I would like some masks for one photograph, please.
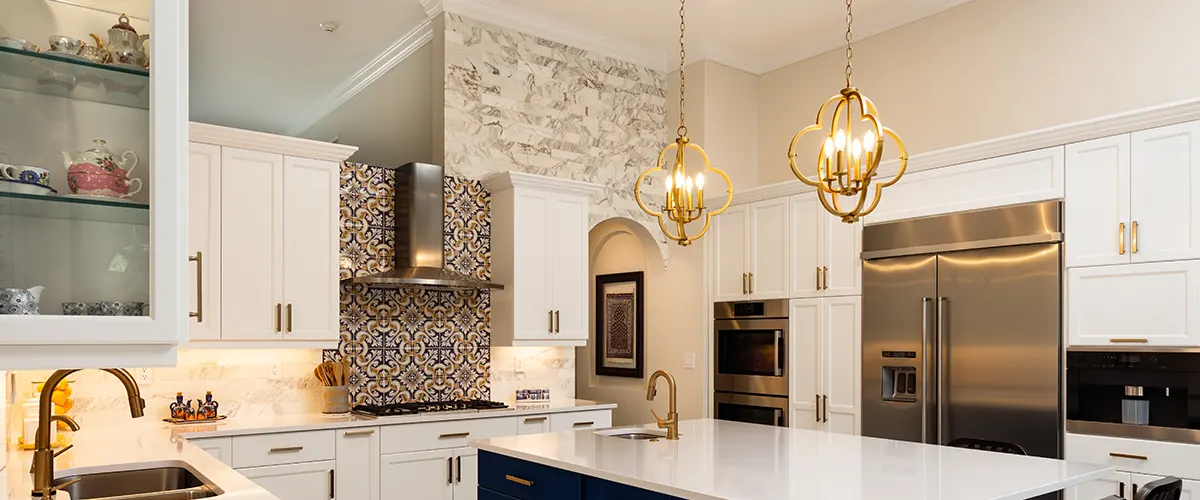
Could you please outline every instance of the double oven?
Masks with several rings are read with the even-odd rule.
[[[716,303],[714,313],[714,348],[716,369],[714,376],[714,416],[718,419],[785,427],[789,425],[788,345],[789,340],[788,300],[767,300]]]

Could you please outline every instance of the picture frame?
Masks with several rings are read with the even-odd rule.
[[[597,275],[595,279],[595,373],[600,376],[644,378],[644,272],[631,272]]]

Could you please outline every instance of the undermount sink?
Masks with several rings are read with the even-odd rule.
[[[56,484],[62,484],[80,478],[78,482],[63,487],[61,491],[68,493],[72,500],[188,500],[217,497],[219,490],[187,469],[180,467],[162,467],[156,468],[66,476],[55,480]]]
[[[642,428],[626,428],[624,429],[612,429],[595,432],[599,435],[620,439],[640,441],[649,440],[657,440],[666,438],[666,433]]]

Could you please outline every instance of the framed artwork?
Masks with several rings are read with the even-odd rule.
[[[642,378],[644,374],[643,330],[644,320],[644,273],[639,271],[596,276],[595,341],[595,370],[597,375]]]

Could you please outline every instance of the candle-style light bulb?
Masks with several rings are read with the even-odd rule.
[[[694,183],[693,179],[691,178],[686,178],[685,183],[686,189],[689,194],[693,191]]]
[[[853,159],[858,160],[862,153],[862,144],[857,138],[853,142],[852,149]]]
[[[876,143],[877,139],[873,130],[868,130],[865,135],[864,140],[864,146],[868,152],[874,151],[876,148]]]
[[[704,177],[702,172],[698,172],[696,176],[697,196],[697,208],[701,209],[705,209],[704,202]]]
[[[826,157],[831,159],[834,155],[835,151],[835,146],[833,138],[827,138],[824,144],[823,151]]]
[[[684,177],[682,172],[677,170],[675,176],[675,185],[676,187],[680,187],[684,186]]]
[[[668,193],[671,191],[672,187],[672,180],[670,176],[666,176],[668,177],[665,180],[665,189]]]
[[[704,178],[702,173],[697,173],[695,183],[697,188],[701,190],[703,189],[704,185]]]
[[[839,129],[835,136],[835,143],[836,149],[843,152],[846,144],[846,135],[844,130]]]

